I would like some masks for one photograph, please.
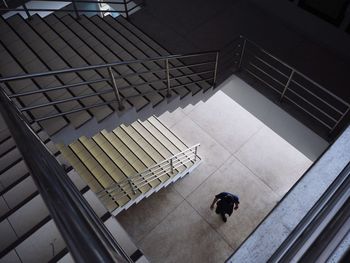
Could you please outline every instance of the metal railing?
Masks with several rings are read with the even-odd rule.
[[[181,172],[186,169],[186,165],[191,163],[193,164],[201,159],[198,155],[198,148],[201,144],[197,144],[168,158],[163,161],[156,164],[148,168],[142,172],[127,178],[109,187],[104,189],[97,193],[98,197],[103,201],[106,201],[111,199],[117,202],[121,199],[127,196],[132,197],[137,194],[141,192],[141,188],[148,185],[154,181],[157,181],[164,176],[168,176],[167,180],[171,180],[176,170],[179,172]],[[165,184],[167,182],[162,180],[161,184]]]
[[[350,108],[350,104],[328,90],[293,67],[292,67],[280,59],[274,56],[254,42],[242,36],[237,39],[235,39],[231,45],[231,50],[232,62],[236,65],[236,69],[242,69],[258,80],[263,83],[272,90],[279,95],[279,102],[287,101],[312,118],[328,130],[330,135],[339,125],[349,113]]]
[[[4,92],[0,89],[0,112],[6,123],[26,163],[32,177],[42,197],[72,256],[76,262],[133,262],[119,245],[113,237],[69,178],[62,166],[58,163],[56,159],[33,131],[20,112],[15,108],[13,104]]]
[[[76,73],[90,71],[99,72],[101,77],[84,81],[80,81],[58,86],[39,87],[35,90],[17,93],[8,94],[12,100],[17,100],[16,104],[20,112],[29,113],[30,117],[27,121],[34,122],[38,122],[94,108],[117,103],[119,110],[123,110],[125,100],[154,93],[165,93],[168,98],[178,89],[187,86],[204,82],[210,82],[215,86],[219,54],[215,51],[182,55],[172,55],[160,57],[112,63],[65,69],[0,78],[0,84],[16,85],[17,80],[21,86],[20,81],[28,79],[33,80],[59,76],[72,73]],[[48,102],[28,105],[21,104],[21,98],[27,96],[37,94],[50,95],[50,92],[62,90],[73,91],[73,93],[75,88],[87,85],[92,85],[98,83],[106,83],[107,87],[97,90],[96,89],[91,93],[78,96],[72,95],[72,97],[63,99],[52,99]],[[113,98],[96,104],[87,105],[82,103],[81,107],[67,111],[43,115],[45,116],[32,116],[31,111],[72,101],[76,101],[113,93]],[[127,80],[134,77],[139,77],[150,73],[160,76],[157,80],[147,81],[133,85],[126,85],[122,86],[118,85],[118,80]],[[119,73],[118,69],[122,68],[121,71],[127,67],[137,64],[147,65],[147,63],[156,63],[159,69],[141,71],[125,74]],[[163,82],[167,88],[157,89],[155,88],[146,92],[142,91],[141,88],[146,85],[150,85]],[[174,85],[174,81],[194,77],[195,75],[201,79],[189,83]],[[123,92],[131,89],[135,89],[139,90],[139,94],[135,95],[123,95]],[[190,72],[179,75],[173,75],[173,71],[178,70],[188,69]],[[173,66],[172,62],[176,61],[178,66]],[[186,59],[190,59],[191,62],[186,63]],[[184,63],[177,63],[181,61]]]
[[[113,9],[107,10],[101,10],[100,8],[92,9],[82,9],[77,6],[80,4],[98,4],[102,2],[91,0],[74,0],[70,1],[64,0],[37,0],[35,1],[48,2],[72,2],[72,9],[58,8],[28,8],[25,2],[20,5],[19,7],[15,7],[11,6],[11,2],[7,2],[6,0],[2,0],[5,7],[0,7],[0,11],[3,12],[15,11],[20,12],[25,12],[29,20],[32,15],[38,12],[56,12],[71,13],[75,14],[76,18],[79,18],[80,14],[87,13],[87,14],[94,13],[102,14],[105,13],[110,13],[118,15],[119,14],[123,15],[126,19],[130,19],[129,18],[130,13],[134,11],[135,9],[145,5],[145,1],[143,0],[137,1],[140,3],[136,3],[132,0],[112,1],[103,1],[104,4],[113,5]]]

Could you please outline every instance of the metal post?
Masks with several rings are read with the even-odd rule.
[[[217,52],[216,55],[216,59],[214,72],[213,81],[213,86],[215,89],[216,83],[217,74],[218,62],[219,56],[219,52]]]
[[[6,0],[2,0],[6,8],[7,7],[8,8],[9,7]]]
[[[336,128],[344,118],[349,112],[350,110],[350,106],[349,106],[342,116],[341,116],[329,132],[328,134],[330,135]]]
[[[77,7],[75,0],[72,1],[74,11],[75,13],[76,19],[80,19],[79,13]]]
[[[247,40],[244,38],[243,43],[241,54],[238,66],[238,69],[242,68],[241,67],[244,55],[244,53],[246,45]],[[241,38],[243,38],[242,35]]]
[[[25,2],[23,5],[23,9],[24,9],[27,16],[28,20],[31,20],[31,15],[27,8]]]
[[[136,191],[130,179],[128,179],[128,181],[130,185],[130,187],[131,187],[134,194],[136,194]]]
[[[173,164],[173,160],[171,157],[170,162],[171,172],[173,175],[174,171]]]
[[[167,93],[166,95],[168,98],[172,96],[171,93],[170,75],[169,68],[169,59],[166,59],[165,62],[166,69],[167,85]]]
[[[115,79],[113,72],[113,71],[112,67],[108,67],[108,71],[110,76],[110,80],[111,79],[114,91],[118,104],[118,108],[121,112],[125,108],[122,102],[122,100],[120,96],[119,92]]]
[[[288,88],[293,77],[295,72],[295,70],[292,70],[292,71],[287,82],[283,91],[280,98],[280,102],[282,101]]]
[[[196,145],[195,150],[195,157],[194,161],[196,161],[197,157],[197,149],[198,147]]]
[[[122,1],[124,2],[125,16],[128,21],[129,19],[129,15],[128,11],[127,0]]]

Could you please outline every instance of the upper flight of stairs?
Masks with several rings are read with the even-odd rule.
[[[190,148],[186,145],[154,116],[145,121],[137,121],[128,126],[122,125],[110,132],[104,130],[91,138],[82,137],[68,146],[61,144],[58,147],[64,157],[73,167],[94,192],[98,195],[106,207],[115,215],[139,201],[184,176],[193,170],[201,163],[201,159],[197,155],[196,148]],[[168,159],[173,156],[173,171],[171,171],[170,161]]]
[[[116,18],[109,16],[102,18],[98,16],[89,17],[83,16],[78,20],[69,15],[59,16],[52,14],[44,18],[34,15],[31,20],[26,20],[17,14],[5,20],[0,17],[0,77],[42,72],[82,66],[102,64],[120,61],[128,61],[169,55],[169,53],[135,27],[120,16]],[[130,123],[138,119],[145,119],[153,114],[157,115],[190,104],[194,104],[211,96],[213,91],[212,85],[204,81],[197,83],[190,82],[202,80],[200,76],[195,75],[188,67],[171,71],[171,77],[182,76],[187,73],[193,75],[172,81],[172,86],[185,85],[174,90],[172,96],[168,98],[165,91],[154,92],[155,89],[163,89],[167,87],[164,82],[141,85],[131,89],[121,89],[120,93],[122,97],[128,97],[124,102],[124,110],[119,112],[117,103],[92,108],[64,115],[59,115],[64,112],[103,103],[114,98],[113,92],[91,97],[84,97],[78,100],[69,100],[74,97],[87,95],[95,92],[112,89],[112,83],[108,81],[71,88],[56,90],[24,96],[14,99],[15,103],[21,107],[27,107],[41,103],[50,103],[47,107],[33,109],[25,113],[28,119],[37,119],[48,115],[57,114],[55,118],[38,122],[50,136],[53,141],[62,142],[67,144],[84,135],[89,137],[104,129],[111,130],[121,123]],[[108,70],[104,69],[74,72],[66,74],[8,82],[0,85],[9,94],[16,94],[50,87],[54,87],[101,78],[109,78]],[[143,71],[164,69],[164,62],[157,61],[131,64],[114,68],[118,76]],[[156,73],[147,73],[140,75],[116,79],[118,87],[142,84],[146,81],[153,81],[165,78],[164,74]],[[170,67],[184,65],[180,60],[170,60]],[[58,104],[50,105],[53,101],[62,101]]]
[[[45,204],[11,135],[0,115],[0,227],[0,262],[27,262],[31,263],[44,262],[58,262],[62,257],[62,262],[73,262],[64,242]],[[129,256],[140,254],[128,235],[116,220],[106,209],[87,185],[83,182],[79,176],[65,160],[50,139],[46,132],[41,129],[38,125],[33,125],[32,127],[43,142],[61,164],[65,164],[66,170],[70,178],[120,245],[122,246]]]

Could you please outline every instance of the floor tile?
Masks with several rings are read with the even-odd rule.
[[[185,117],[173,127],[173,130],[177,136],[179,136],[189,147],[197,143],[201,144],[198,150],[198,154],[203,160],[202,164],[193,172],[182,179],[175,184],[175,188],[181,195],[185,197],[189,194],[197,187],[227,159],[230,157],[230,153],[226,150],[214,140],[202,129],[192,121],[189,117]]]
[[[185,201],[174,211],[143,240],[140,247],[151,262],[165,262],[169,263],[174,262],[199,262],[203,263],[208,262],[224,262],[227,257],[232,253],[232,249],[209,224],[204,221],[201,216]]]
[[[165,112],[157,118],[163,123],[163,124],[169,128],[173,128],[171,127],[173,126],[183,118],[186,116],[181,108],[177,108],[175,111],[171,112]]]
[[[170,186],[164,189],[163,189],[158,192],[153,194],[149,197],[143,200],[139,203],[124,211],[117,215],[117,219],[120,223],[125,229],[135,242],[139,241],[146,235],[156,226],[172,211],[184,200],[177,192],[173,190],[173,186]]]
[[[219,91],[204,104],[201,105],[194,109],[188,116],[203,129],[207,133],[223,146],[232,154],[238,150],[250,137],[263,127],[263,123],[243,108],[223,92]]]
[[[279,199],[277,195],[256,176],[233,156],[223,164],[219,170],[212,175],[197,189],[186,199],[201,215],[208,222],[226,239],[235,250],[241,243],[260,222],[276,204]],[[234,211],[233,215],[229,217],[226,223],[223,222],[220,216],[215,213],[210,207],[215,195],[223,191],[230,192],[239,196],[240,200],[239,209]]]
[[[284,195],[303,174],[312,163],[310,160],[266,126],[247,142],[235,155],[241,162],[260,178],[276,193],[281,197]]]

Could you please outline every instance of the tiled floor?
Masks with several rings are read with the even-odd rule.
[[[120,222],[151,262],[223,262],[247,237],[313,162],[266,125],[267,120],[263,118],[259,120],[230,97],[240,102],[241,97],[229,92],[246,84],[236,78],[232,78],[223,85],[222,90],[204,103],[163,114],[160,119],[190,146],[200,142],[201,146],[199,152],[204,161],[193,173],[117,216]],[[241,207],[224,223],[209,207],[215,195],[222,191],[227,191],[240,195]],[[301,137],[299,144],[303,141],[311,141],[308,145],[302,147],[308,155],[318,156],[326,145],[323,141],[304,127],[299,126],[298,131]],[[261,107],[271,109],[270,102],[265,100]],[[285,113],[275,107],[276,115]],[[249,87],[245,87],[246,92],[252,92]],[[298,145],[295,138],[293,144]],[[313,145],[324,145],[318,147]]]

